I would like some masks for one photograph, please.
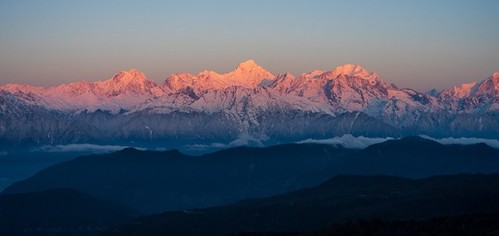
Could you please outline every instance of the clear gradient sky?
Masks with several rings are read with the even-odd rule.
[[[6,1],[0,1],[0,85],[7,83],[24,83],[47,86],[81,80],[93,81],[107,79],[119,71],[135,68],[144,72],[151,79],[161,83],[170,73],[185,72],[196,73],[208,69],[222,73],[230,71],[241,61],[252,59],[273,73],[291,72],[296,75],[316,69],[329,70],[340,64],[352,63],[361,65],[370,71],[377,72],[384,80],[394,83],[400,87],[410,87],[423,91],[433,88],[441,89],[469,81],[482,79],[499,70],[499,1],[495,0],[422,0],[336,1],[328,0],[318,1],[279,0],[179,1],[45,0]]]

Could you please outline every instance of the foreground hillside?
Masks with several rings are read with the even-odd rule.
[[[69,189],[52,189],[44,191],[0,196],[0,235],[96,235],[101,231],[110,227],[125,223],[140,215],[137,211],[115,203],[95,198],[75,190]]]
[[[419,230],[417,222],[409,222],[406,229],[400,228],[405,222],[388,223],[394,220],[428,220],[435,217],[453,217],[471,214],[499,214],[499,174],[492,175],[467,175],[439,176],[415,180],[397,177],[379,176],[337,176],[316,187],[267,198],[248,200],[223,207],[164,213],[159,215],[141,218],[129,224],[115,229],[106,235],[227,235],[232,233],[249,232],[309,232],[334,225],[329,231],[348,235],[350,231],[354,235],[366,235],[370,232],[376,235],[384,235],[382,230],[389,230],[392,234],[409,231],[414,234],[427,232],[432,235],[432,231],[423,227]],[[463,217],[462,224],[458,224],[454,221],[448,220],[443,223],[434,222],[435,232],[445,236],[465,228],[461,233],[481,232],[490,232],[491,222],[483,222],[486,231],[470,217]],[[365,222],[340,225],[348,220],[358,221],[380,219],[386,222]],[[430,224],[424,222],[419,225]],[[492,220],[497,222],[497,217]]]

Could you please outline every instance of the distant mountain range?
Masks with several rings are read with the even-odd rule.
[[[274,144],[313,138],[327,138],[344,134],[384,137],[399,137],[418,134],[424,134],[435,137],[470,137],[499,138],[499,72],[494,73],[480,82],[474,82],[438,92],[421,93],[412,89],[402,89],[393,84],[381,80],[377,74],[369,72],[360,66],[349,64],[340,66],[330,71],[313,71],[296,77],[290,73],[274,75],[250,60],[238,65],[234,71],[224,74],[208,71],[204,71],[197,75],[182,73],[170,75],[162,85],[148,80],[142,72],[134,70],[120,72],[108,80],[93,82],[83,81],[46,88],[15,84],[8,84],[0,87],[0,144],[5,147],[83,143],[158,146],[178,146],[189,144],[227,143],[240,139],[258,144]]]

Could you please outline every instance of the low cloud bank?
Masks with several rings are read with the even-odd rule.
[[[37,151],[50,152],[79,152],[98,153],[102,153],[118,151],[123,149],[128,148],[128,146],[108,145],[85,144],[69,144],[67,145],[60,145],[48,146],[44,146],[39,149],[35,150]]]
[[[356,137],[350,134],[347,134],[327,139],[306,139],[295,143],[313,143],[335,145],[340,145],[346,148],[359,149],[363,149],[371,145],[384,142],[388,140],[392,140],[395,139],[391,137],[381,138],[373,138],[361,136]],[[195,144],[191,145],[185,145],[184,147],[187,151],[196,152],[204,152],[240,146],[250,146],[263,147],[265,142],[269,138],[265,136],[259,137],[243,134],[236,139],[228,143]],[[84,144],[70,144],[66,145],[43,146],[35,151],[50,152],[74,152],[97,153],[102,153],[118,151],[129,147],[130,146],[108,145]],[[484,143],[491,147],[499,149],[499,140],[495,139],[473,138],[441,138],[437,139],[424,135],[420,135],[420,137],[432,140],[445,145],[452,144],[458,144],[467,145],[480,143]],[[0,152],[0,156],[8,154]],[[162,151],[162,148],[158,148],[157,151]],[[138,148],[136,149],[143,150],[142,148]]]
[[[346,134],[341,136],[327,139],[307,139],[296,143],[314,143],[323,144],[336,145],[340,145],[346,148],[358,149],[362,149],[367,147],[371,145],[387,141],[387,140],[391,140],[394,139],[390,137],[384,138],[371,138],[362,136],[356,137],[350,134]]]
[[[454,137],[436,139],[425,135],[420,135],[420,137],[432,140],[445,145],[452,144],[457,144],[468,145],[473,144],[484,143],[489,146],[495,148],[499,149],[499,140],[495,139],[474,138],[468,138],[464,137],[458,138],[452,138]]]
[[[238,138],[228,143],[221,143],[201,144],[185,145],[184,148],[189,152],[207,152],[215,150],[224,149],[233,147],[246,146],[252,146],[261,147],[265,146],[264,143],[269,138],[266,136],[255,137],[248,134],[241,134]]]
[[[327,139],[309,139],[297,142],[298,143],[316,143],[321,144],[340,145],[346,148],[361,149],[365,148],[371,145],[394,139],[390,137],[384,138],[372,138],[360,136],[359,137],[355,137],[349,134],[344,135]],[[426,139],[432,140],[444,145],[454,144],[469,145],[473,144],[484,143],[489,146],[495,148],[499,149],[499,140],[495,139],[475,138],[465,138],[467,137],[455,138],[451,137],[447,138],[434,138],[424,135],[419,136]]]

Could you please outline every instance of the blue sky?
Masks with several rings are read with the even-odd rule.
[[[288,72],[299,74],[316,69],[329,70],[341,64],[352,63],[361,65],[370,71],[376,72],[385,80],[394,83],[400,87],[409,87],[424,91],[431,88],[445,88],[465,82],[483,79],[499,68],[499,1],[423,1],[278,1],[110,1],[0,1],[0,84],[11,83],[25,83],[46,86],[80,80],[96,81],[106,79],[121,70],[135,68],[144,72],[150,79],[161,82],[171,73],[182,72],[198,73],[206,68],[223,73],[231,70],[241,61],[252,59],[274,74]]]

